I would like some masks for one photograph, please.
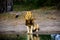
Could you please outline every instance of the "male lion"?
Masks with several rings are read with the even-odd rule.
[[[28,26],[34,25],[34,21],[31,11],[27,11],[26,15],[25,16],[25,21],[26,19],[25,25]]]
[[[25,24],[27,27],[27,33],[32,33],[34,30],[33,31],[34,27],[36,31],[37,27],[38,26],[34,26],[34,19],[32,14],[31,11],[27,11],[26,15],[25,16]]]

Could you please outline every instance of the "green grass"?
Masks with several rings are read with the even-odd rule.
[[[25,11],[34,10],[42,8],[45,8],[49,10],[54,9],[56,9],[55,6],[46,6],[42,7],[30,4],[31,5],[16,5],[16,3],[13,7],[13,10],[16,11]]]
[[[34,5],[14,5],[13,10],[16,11],[27,11],[39,8],[40,7],[38,7]]]

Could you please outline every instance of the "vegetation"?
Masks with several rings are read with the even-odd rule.
[[[31,10],[43,7],[50,7],[54,6],[56,9],[60,9],[60,1],[58,0],[0,0],[0,13],[5,12],[9,12],[14,10],[15,11],[20,11]],[[13,7],[13,5],[14,5],[14,6]]]
[[[17,11],[22,11],[23,9],[23,11],[27,10],[38,9],[36,8],[46,7],[50,7],[54,6],[55,8],[60,9],[59,6],[60,8],[60,4],[59,0],[14,0],[14,10]]]

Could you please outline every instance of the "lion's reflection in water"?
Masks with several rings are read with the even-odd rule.
[[[40,40],[40,38],[38,34],[28,34],[27,36],[27,40]]]

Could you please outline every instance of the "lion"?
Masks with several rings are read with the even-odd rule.
[[[32,15],[31,11],[27,11],[27,12],[25,16],[25,25],[28,26],[30,25],[34,25],[34,19]]]
[[[39,25],[38,24],[34,24],[33,31],[34,32],[38,32],[39,30]]]
[[[27,27],[27,33],[31,33],[39,29],[37,29],[38,27],[37,26],[39,25],[34,25],[34,19],[31,11],[27,11],[27,12],[24,18],[25,18],[25,24]]]

